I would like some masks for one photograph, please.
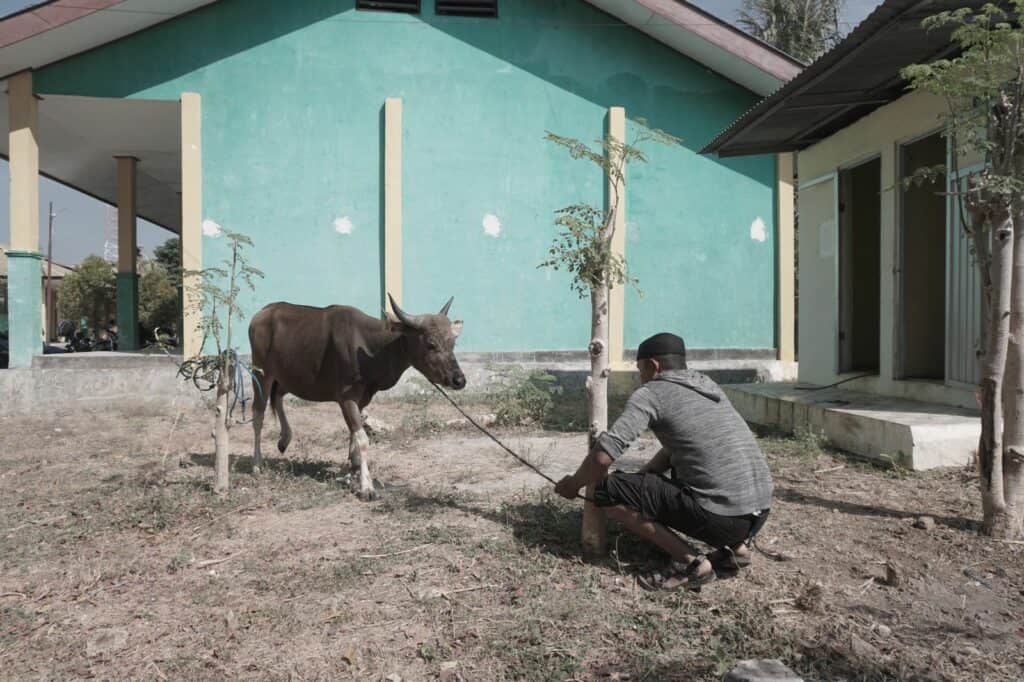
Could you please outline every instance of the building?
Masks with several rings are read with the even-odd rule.
[[[158,10],[143,0],[102,0],[76,6],[52,1],[0,21],[0,69],[5,76],[12,182],[12,221],[16,260],[34,263],[38,255],[35,169],[120,207],[120,253],[133,253],[136,214],[182,235],[184,267],[193,269],[218,263],[226,254],[223,230],[243,232],[255,241],[250,260],[267,275],[243,301],[248,314],[277,299],[313,305],[347,303],[377,315],[390,291],[409,312],[432,312],[454,295],[453,314],[466,321],[459,351],[483,357],[583,358],[589,335],[589,305],[572,294],[567,274],[538,269],[554,239],[554,210],[579,201],[602,205],[607,183],[600,170],[544,140],[546,130],[592,142],[607,132],[631,140],[641,119],[682,139],[681,146],[648,148],[649,164],[630,167],[616,248],[624,251],[644,293],[617,289],[611,311],[612,360],[623,367],[639,341],[656,330],[683,332],[697,359],[792,360],[791,165],[787,154],[715,160],[698,152],[723,127],[800,71],[798,63],[685,2],[637,0],[342,1],[287,3],[268,0],[166,0]],[[119,264],[119,327],[133,330],[137,279],[131,258]],[[32,364],[30,346],[12,334],[12,367]],[[186,321],[186,354],[198,350],[193,319]]]
[[[835,48],[734,123],[705,149],[722,157],[789,152],[797,153],[799,226],[799,380],[808,388],[842,383],[842,388],[808,393],[785,385],[742,391],[750,419],[791,427],[812,422],[845,448],[868,455],[900,457],[917,468],[966,462],[980,434],[974,392],[979,378],[980,290],[956,202],[944,194],[966,173],[978,167],[969,160],[950,165],[944,127],[945,102],[924,92],[908,92],[900,69],[956,54],[948,33],[924,30],[922,20],[943,10],[982,2],[886,0]],[[946,178],[924,185],[903,182],[919,168],[945,166]]]

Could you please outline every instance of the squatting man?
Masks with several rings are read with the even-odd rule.
[[[648,587],[668,589],[685,588],[697,590],[721,574],[733,574],[751,561],[750,540],[761,529],[768,515],[773,488],[770,472],[753,434],[716,383],[703,374],[687,369],[684,339],[670,333],[659,333],[645,340],[638,348],[637,363],[642,384],[630,397],[622,413],[610,430],[602,433],[575,473],[557,482],[555,490],[571,500],[586,486],[594,485],[593,501],[608,517],[621,523],[626,529],[666,551],[672,559],[667,574],[641,578]],[[649,427],[663,446],[637,473],[608,472],[609,467]],[[710,546],[714,550],[704,556],[671,529]]]

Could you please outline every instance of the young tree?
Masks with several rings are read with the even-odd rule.
[[[737,21],[744,30],[804,63],[809,63],[833,47],[842,37],[839,25],[839,17],[846,0],[745,0]]]
[[[99,256],[91,255],[84,259],[75,271],[66,275],[60,287],[61,309],[68,318],[76,322],[82,318],[86,318],[93,329],[98,329],[114,316],[116,309],[116,277],[114,266]]]
[[[1012,0],[1009,12],[989,4],[977,10],[963,9],[937,14],[923,23],[930,30],[951,32],[951,40],[961,48],[960,56],[910,67],[903,71],[913,88],[937,94],[946,100],[945,123],[953,151],[954,177],[958,177],[959,158],[982,158],[982,169],[967,176],[967,187],[951,188],[960,210],[970,218],[961,222],[970,237],[982,287],[983,337],[981,347],[982,376],[978,392],[982,426],[977,455],[983,508],[983,533],[1011,539],[1024,537],[1024,231],[1024,44],[1024,0]]]
[[[673,145],[678,144],[679,139],[659,129],[649,127],[644,119],[636,119],[636,133],[629,144],[608,134],[598,141],[596,149],[579,140],[547,132],[546,139],[568,151],[572,159],[583,159],[594,164],[605,173],[609,190],[604,207],[582,203],[570,205],[556,211],[555,222],[557,233],[549,250],[549,258],[538,267],[567,271],[573,276],[571,287],[580,298],[589,296],[591,304],[591,339],[588,350],[591,361],[591,371],[586,383],[589,396],[589,434],[591,448],[598,435],[608,427],[609,329],[609,301],[611,288],[629,283],[636,285],[638,281],[629,275],[626,261],[612,249],[617,214],[624,200],[626,168],[629,163],[648,161],[640,146],[650,142]],[[586,550],[594,554],[603,552],[604,538],[603,517],[587,502],[584,511],[583,543]]]
[[[216,480],[214,491],[224,495],[229,489],[229,404],[232,395],[237,388],[236,381],[239,360],[234,344],[234,322],[244,320],[244,314],[237,301],[243,285],[251,291],[255,290],[254,280],[264,274],[250,265],[245,255],[245,249],[252,246],[252,241],[245,235],[225,230],[221,233],[230,244],[230,256],[222,261],[222,266],[183,272],[185,279],[195,279],[200,295],[197,300],[198,328],[203,337],[200,354],[182,364],[181,373],[200,390],[216,390],[214,439]],[[211,343],[216,354],[203,355]]]

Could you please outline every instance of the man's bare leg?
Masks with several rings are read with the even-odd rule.
[[[644,518],[639,512],[622,506],[604,507],[604,511],[608,517],[621,523],[626,529],[640,537],[651,542],[666,552],[676,561],[684,565],[688,565],[696,559],[698,555],[697,551],[673,532],[661,524]],[[705,558],[697,572],[697,577],[702,577],[712,572],[712,564]]]

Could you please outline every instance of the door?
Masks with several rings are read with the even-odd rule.
[[[973,169],[960,170],[959,177],[950,181],[950,195],[947,202],[948,231],[947,322],[946,375],[948,383],[962,385],[976,386],[980,380],[980,364],[978,358],[982,333],[981,289],[980,278],[974,256],[971,238],[964,232],[964,221],[969,220],[957,197],[952,192],[966,190],[966,177]]]
[[[839,370],[838,329],[839,325],[837,187],[836,173],[799,184],[798,208],[800,223],[800,252],[799,285],[800,309],[799,340],[801,377],[813,381],[828,382]]]

